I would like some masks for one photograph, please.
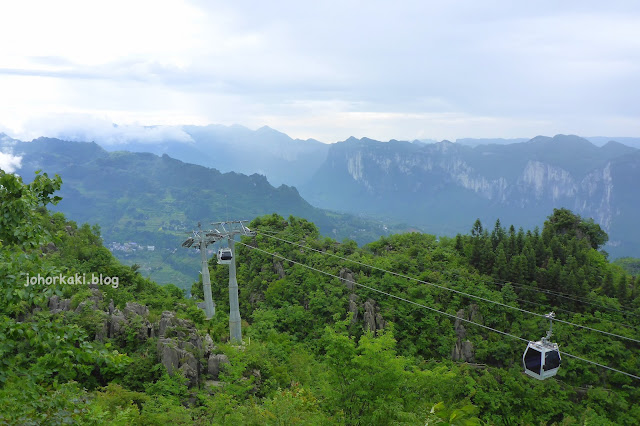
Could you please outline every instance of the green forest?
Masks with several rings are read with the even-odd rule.
[[[603,247],[609,237],[597,224],[566,209],[550,211],[542,229],[525,230],[500,224],[470,223],[470,233],[450,238],[417,233],[393,234],[363,246],[349,240],[339,242],[321,235],[316,225],[303,218],[272,215],[257,217],[248,226],[258,234],[235,241],[243,343],[229,342],[228,266],[211,259],[209,264],[216,314],[210,321],[196,304],[203,299],[202,281],[193,284],[190,299],[177,285],[159,285],[141,275],[138,265],[124,266],[104,246],[97,225],[79,224],[47,209],[60,201],[61,177],[40,173],[28,184],[0,169],[0,424],[246,424],[250,425],[319,424],[385,425],[390,424],[468,425],[481,424],[640,424],[640,381],[632,376],[640,373],[640,299],[634,259],[611,264]],[[540,340],[550,326],[543,315],[555,311],[552,339],[565,354],[557,376],[540,382],[523,373],[522,356],[527,340]],[[73,277],[84,282],[54,282],[54,277]]]

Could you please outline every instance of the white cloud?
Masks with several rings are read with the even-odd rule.
[[[13,173],[21,167],[22,157],[18,156],[13,156],[12,154],[0,152],[0,169],[1,169],[8,173]]]
[[[283,1],[260,2],[201,0],[121,0],[103,1],[61,0],[56,2],[25,0],[4,5],[0,39],[13,41],[0,44],[0,123],[10,128],[34,132],[24,126],[38,124],[34,117],[82,114],[103,118],[107,125],[81,123],[87,130],[80,136],[97,139],[97,131],[103,131],[114,144],[133,136],[144,139],[153,138],[154,131],[135,129],[136,123],[147,125],[236,123],[256,128],[266,124],[298,137],[334,141],[351,134],[380,138],[446,138],[548,134],[571,127],[581,134],[637,134],[640,99],[640,6],[637,2],[557,1],[522,2],[461,0],[453,2],[417,1],[383,2],[339,1],[305,2]],[[110,122],[132,124],[127,132],[111,130]],[[426,117],[460,117],[456,120],[423,119]]]
[[[42,136],[52,137],[72,141],[96,142],[108,145],[114,145],[131,142],[142,143],[153,143],[168,141],[188,143],[193,142],[192,138],[179,127],[171,126],[145,126],[138,124],[130,124],[118,125],[106,119],[84,114],[55,114],[50,116],[40,117],[27,122],[24,127],[30,130],[18,135],[23,139],[28,140]]]

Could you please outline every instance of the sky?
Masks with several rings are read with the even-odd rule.
[[[561,133],[588,136],[640,136],[640,2],[634,1],[437,1],[291,1],[69,0],[45,1],[2,1],[0,8],[0,131],[21,139],[90,133],[115,138],[142,138],[141,126],[159,125],[152,138],[177,132],[168,126],[187,124],[240,124],[254,129],[267,125],[296,138],[335,142],[352,136],[386,140],[529,137]]]

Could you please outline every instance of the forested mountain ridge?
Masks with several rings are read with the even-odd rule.
[[[210,267],[218,312],[211,322],[174,286],[160,287],[114,259],[90,225],[79,226],[41,207],[55,202],[60,180],[39,176],[27,187],[17,177],[0,172],[0,284],[0,420],[8,423],[225,424],[372,424],[448,422],[502,424],[638,424],[640,389],[634,379],[566,356],[556,378],[540,382],[522,374],[522,342],[368,290],[356,283],[393,294],[462,319],[529,339],[538,339],[548,326],[547,321],[524,312],[469,297],[478,297],[537,312],[557,309],[558,318],[624,336],[635,337],[640,311],[637,280],[609,263],[598,250],[607,238],[598,225],[563,209],[549,216],[541,232],[506,229],[498,223],[488,228],[476,221],[470,234],[446,239],[418,233],[390,236],[363,247],[319,237],[318,229],[307,220],[270,215],[254,219],[250,226],[259,234],[236,243],[241,310],[247,342],[240,348],[223,343],[228,337],[227,267],[211,260]],[[634,374],[640,368],[637,344],[563,323],[554,325],[554,339],[564,351]],[[119,278],[118,286],[53,284],[24,286],[26,278],[37,276],[98,274]],[[543,291],[549,289],[575,296],[571,300]],[[338,276],[333,278],[300,266],[305,265]],[[417,278],[419,282],[392,275],[383,270]],[[192,291],[197,297],[201,283]]]
[[[444,141],[436,144],[418,144],[394,141],[383,143],[367,139],[352,139],[332,145],[326,161],[307,185],[300,188],[302,195],[315,205],[346,211],[357,211],[393,218],[411,223],[429,232],[452,235],[462,230],[477,217],[490,224],[498,218],[525,227],[541,225],[540,218],[554,208],[566,207],[586,217],[593,217],[611,236],[607,249],[614,255],[637,255],[640,251],[640,232],[631,224],[640,211],[640,205],[633,182],[640,182],[640,151],[613,141],[599,148],[581,137],[558,135],[553,138],[539,136],[526,142],[507,145],[480,145],[473,148]]]
[[[214,168],[223,172],[235,172],[249,175],[257,173],[267,176],[269,182],[275,186],[283,184],[298,186],[307,181],[324,160],[329,146],[313,139],[302,140],[293,139],[287,135],[267,126],[254,130],[238,125],[229,126],[215,125],[201,126],[187,125],[172,127],[176,140],[163,138],[152,142],[142,139],[129,139],[114,141],[96,140],[101,146],[110,151],[150,152],[160,156],[165,154],[185,162]],[[70,134],[73,141],[91,141],[91,139],[78,140],[77,135]],[[147,129],[152,131],[153,127]]]
[[[341,239],[350,238],[360,242],[373,240],[390,232],[382,223],[362,219],[352,215],[337,214],[313,207],[302,198],[294,187],[285,185],[275,188],[269,184],[265,177],[257,174],[248,176],[233,172],[227,173],[197,165],[184,163],[166,155],[158,156],[150,153],[108,152],[95,143],[73,142],[47,138],[40,138],[30,142],[7,140],[0,142],[0,147],[22,157],[21,167],[16,171],[28,179],[35,170],[42,169],[61,175],[66,183],[60,193],[64,200],[54,208],[79,222],[91,221],[101,226],[105,243],[112,244],[116,254],[129,264],[139,263],[142,267],[142,272],[164,283],[170,282],[188,288],[199,271],[196,254],[186,250],[176,251],[186,234],[201,222],[206,223],[213,220],[244,219],[275,212],[280,214],[307,217],[315,221],[325,234]],[[141,250],[129,250],[124,244],[134,242]],[[154,251],[148,251],[146,247],[153,247]]]
[[[539,136],[519,143],[489,144],[492,140],[474,140],[470,147],[465,139],[458,143],[442,142],[430,144],[350,138],[346,141],[328,145],[314,140],[295,140],[276,130],[266,127],[253,131],[241,126],[176,126],[174,130],[184,137],[180,140],[100,142],[107,150],[127,149],[138,152],[152,152],[224,171],[264,174],[270,182],[295,185],[305,200],[320,208],[374,217],[389,223],[406,223],[412,227],[437,234],[451,236],[464,231],[477,216],[489,224],[498,218],[523,227],[542,226],[540,219],[554,208],[568,208],[586,217],[593,217],[611,236],[607,251],[614,257],[640,257],[640,229],[634,225],[640,206],[634,191],[636,182],[640,180],[639,150],[607,138],[595,138],[600,146],[574,135]]]

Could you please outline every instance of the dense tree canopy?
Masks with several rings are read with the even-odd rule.
[[[272,215],[256,218],[249,226],[259,234],[254,238],[243,237],[236,245],[240,305],[246,341],[240,348],[228,344],[228,266],[209,262],[217,313],[210,321],[196,305],[202,296],[202,282],[194,283],[190,300],[174,285],[161,287],[140,275],[135,267],[122,266],[102,244],[99,227],[77,224],[41,207],[57,200],[53,195],[61,180],[41,175],[29,186],[10,174],[0,174],[0,265],[0,423],[219,424],[552,424],[639,424],[640,387],[632,378],[566,357],[556,378],[538,382],[521,373],[522,342],[357,286],[351,281],[526,339],[539,339],[548,325],[538,317],[474,298],[467,294],[538,313],[554,310],[561,319],[632,338],[638,335],[640,304],[636,280],[599,251],[607,237],[598,226],[564,209],[554,211],[541,230],[526,231],[498,223],[489,228],[477,220],[469,234],[450,238],[414,233],[388,236],[360,248],[352,241],[339,242],[321,237],[315,224],[301,218]],[[135,301],[148,307],[147,320],[157,323],[164,311],[173,311],[178,319],[215,343],[217,353],[230,359],[215,384],[203,382],[190,386],[179,372],[170,373],[160,361],[158,336],[139,340],[139,323],[130,322],[118,337],[99,338],[107,313]],[[640,370],[638,344],[563,324],[554,325],[554,337],[562,350],[633,374]],[[28,276],[81,274],[119,277],[119,286],[100,286],[101,297],[85,286],[55,285],[25,285]],[[462,343],[471,348],[472,359],[454,362],[452,355]],[[54,311],[51,300],[69,300],[69,309]],[[297,262],[339,277],[333,278],[302,267]],[[387,270],[416,279],[410,280],[383,271]]]

